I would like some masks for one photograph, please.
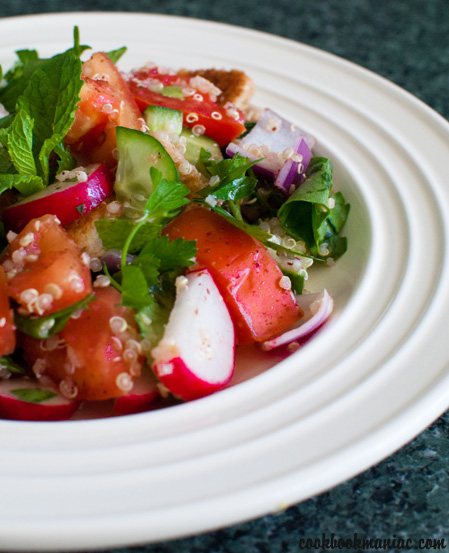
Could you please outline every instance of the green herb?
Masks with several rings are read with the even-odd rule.
[[[291,254],[297,256],[315,259],[315,260],[319,261],[323,260],[311,255],[299,252],[281,245],[276,242],[276,236],[265,231],[258,226],[244,222],[235,218],[224,209],[218,206],[216,206],[211,209],[227,219],[231,223],[238,228],[239,228],[255,238],[267,247],[277,251],[283,251]]]
[[[81,75],[82,63],[79,56],[86,47],[79,44],[78,29],[74,28],[74,47],[49,59],[40,59],[35,50],[24,50],[17,52],[19,61],[5,76],[6,84],[0,91],[0,101],[11,114],[0,121],[0,142],[3,147],[0,159],[0,192],[8,188],[16,187],[23,196],[31,195],[48,185],[54,176],[49,162],[54,151],[60,158],[59,167],[73,168],[74,160],[62,141],[73,123],[82,85]]]
[[[193,259],[196,253],[196,245],[195,241],[187,241],[181,238],[170,241],[167,236],[161,236],[147,241],[139,257],[149,254],[157,258],[159,265],[159,272],[165,272],[181,266],[183,267],[192,266],[194,263]]]
[[[112,220],[108,219],[102,219],[95,222],[95,226],[98,233],[106,250],[113,250],[111,249],[123,250],[129,235],[136,225],[132,220],[116,218]],[[162,226],[154,223],[140,226],[136,232],[134,232],[132,240],[128,245],[128,253],[133,254],[138,253],[148,241],[160,234]]]
[[[257,183],[257,179],[246,174],[258,160],[251,162],[246,158],[237,154],[232,159],[225,159],[218,162],[212,160],[210,152],[203,149],[200,151],[199,165],[204,172],[205,169],[211,177],[218,177],[219,180],[215,186],[209,185],[200,190],[199,194],[206,203],[210,203],[211,198],[214,201],[219,200],[226,201],[234,217],[239,220],[243,221],[240,209],[240,200],[247,198],[253,193]]]
[[[10,373],[15,374],[23,374],[26,372],[24,368],[17,363],[11,356],[2,356],[4,357],[0,357],[0,368],[6,368]]]
[[[306,173],[307,177],[304,182],[280,208],[277,214],[283,230],[297,240],[303,240],[313,256],[338,258],[346,251],[346,239],[339,236],[347,217],[349,210],[349,205],[345,203],[342,193],[332,194],[332,169],[329,159],[316,157],[311,160]],[[329,207],[334,203],[334,207]]]
[[[153,191],[146,203],[143,211],[144,215],[136,222],[128,219],[101,220],[96,223],[97,230],[105,248],[121,250],[121,271],[110,277],[114,286],[122,292],[122,304],[138,310],[145,308],[155,311],[155,292],[160,293],[161,274],[176,268],[193,265],[192,259],[196,253],[195,242],[188,242],[181,239],[170,242],[166,236],[160,236],[163,223],[175,216],[183,206],[189,202],[186,196],[191,192],[182,182],[168,182],[156,168],[150,167],[150,175],[154,186]],[[135,256],[131,263],[127,263],[129,253]]]
[[[73,314],[81,309],[85,308],[88,304],[96,299],[95,294],[89,294],[74,304],[55,313],[43,317],[27,316],[20,315],[16,311],[14,317],[16,326],[19,331],[35,338],[44,339],[62,330],[66,323]]]
[[[295,294],[301,295],[303,292],[304,285],[305,281],[304,277],[296,273],[290,271],[282,270],[283,274],[289,278],[291,282],[292,286],[292,289]]]
[[[65,170],[69,171],[78,164],[71,152],[70,147],[61,142],[55,146],[54,152],[58,157],[56,174],[58,174]]]
[[[159,342],[163,336],[165,327],[169,318],[171,307],[168,307],[165,303],[157,301],[152,295],[151,297],[151,301],[137,312],[136,317],[140,332],[143,338],[149,341],[154,348]]]
[[[107,52],[107,54],[111,61],[115,64],[117,63],[122,56],[126,53],[127,49],[128,48],[124,46],[124,47]]]
[[[85,205],[83,204],[79,204],[76,208],[77,212],[81,215],[83,215],[84,209],[85,209]]]
[[[10,390],[10,393],[14,395],[21,401],[32,403],[40,403],[50,399],[56,397],[56,393],[49,390],[43,389],[34,389],[20,388],[18,389]]]
[[[253,121],[245,121],[244,126],[245,124],[245,131],[237,138],[241,139],[244,137],[256,126],[257,122]]]

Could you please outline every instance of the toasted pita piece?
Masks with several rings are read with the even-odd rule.
[[[201,76],[211,82],[221,90],[221,94],[216,98],[219,105],[224,105],[229,102],[233,104],[237,109],[245,110],[248,106],[252,98],[254,91],[254,84],[250,77],[243,72],[238,70],[210,69],[205,69],[201,70],[182,70],[177,74],[187,77]]]
[[[121,213],[122,207],[119,203],[114,201],[113,198],[109,198],[98,206],[85,216],[74,222],[69,224],[64,227],[72,240],[80,247],[82,251],[88,253],[90,257],[102,257],[106,252],[95,226],[95,222],[101,219],[118,217]]]

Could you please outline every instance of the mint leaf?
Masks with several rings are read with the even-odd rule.
[[[102,219],[95,222],[95,226],[105,249],[108,250],[112,249],[123,250],[128,237],[136,224],[132,221],[127,219],[117,219],[112,220],[108,219]],[[140,252],[147,242],[160,234],[161,226],[149,223],[140,227],[134,237],[128,249],[128,253],[133,254]]]
[[[18,174],[36,176],[37,172],[32,150],[33,144],[33,134],[34,120],[30,118],[29,114],[20,108],[17,112],[11,125],[5,133],[6,137],[6,147],[12,162]]]
[[[85,50],[90,49],[91,49],[91,47],[87,45],[81,45],[80,42],[79,27],[75,25],[74,30],[74,36],[73,34],[74,41],[74,45],[72,48],[68,50],[68,52],[72,52],[79,57]]]
[[[21,401],[32,403],[40,403],[50,399],[56,397],[56,393],[49,390],[43,389],[34,389],[20,388],[18,389],[10,390],[10,393],[14,395]]]
[[[0,119],[0,129],[5,129],[9,127],[12,123],[14,119],[14,115],[13,114],[9,114],[1,118]]]
[[[2,103],[9,113],[14,113],[18,99],[23,93],[28,85],[31,78],[35,70],[40,67],[44,66],[49,61],[45,59],[39,59],[37,52],[34,50],[24,50],[16,52],[20,60],[14,65],[12,69],[3,76],[7,82],[6,86],[0,89],[0,103]]]
[[[15,171],[11,158],[6,148],[0,147],[0,174],[5,173],[10,173],[10,172],[14,173]],[[0,136],[0,142],[1,140],[1,134]]]
[[[22,195],[27,196],[32,194],[42,189],[42,179],[37,176],[28,175],[10,174],[0,174],[0,194],[4,191],[13,187],[17,188]]]
[[[18,100],[18,109],[24,109],[34,121],[33,142],[33,151],[35,159],[39,159],[40,167],[38,173],[43,177],[44,183],[48,185],[49,173],[49,156],[57,144],[61,143],[64,137],[72,125],[79,100],[79,92],[82,86],[81,73],[82,65],[81,60],[70,52],[53,57],[44,65],[34,72],[30,81],[22,96]]]
[[[107,52],[108,57],[109,57],[114,64],[116,64],[122,56],[126,53],[127,49],[125,46],[118,49],[111,51]]]

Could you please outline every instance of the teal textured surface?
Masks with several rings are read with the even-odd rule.
[[[351,60],[383,76],[411,92],[445,117],[449,118],[449,29],[448,2],[444,0],[324,0],[317,2],[298,0],[228,1],[224,3],[213,3],[208,0],[167,0],[163,3],[150,0],[135,0],[131,3],[124,0],[73,0],[69,3],[62,0],[0,0],[0,17],[39,13],[67,11],[125,11],[172,14],[218,21],[265,31],[305,43]],[[449,455],[449,417],[447,413],[412,442],[378,465],[336,488],[277,514],[203,535],[165,543],[111,550],[111,553],[192,553],[197,552],[220,553],[275,553],[300,551],[299,540],[321,538],[323,533],[347,540],[355,536],[380,540],[411,539],[417,552],[420,539],[444,540],[447,548],[449,541],[449,474],[447,462]],[[366,548],[344,547],[343,551],[370,551]],[[302,551],[322,551],[330,549],[304,547]],[[380,547],[381,551],[394,551],[396,547]]]

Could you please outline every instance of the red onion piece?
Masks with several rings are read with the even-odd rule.
[[[121,258],[122,254],[121,250],[113,249],[109,249],[104,255],[101,260],[106,266],[110,274],[113,274],[121,270]],[[126,263],[129,264],[135,259],[135,255],[128,254],[126,258]]]
[[[315,294],[309,294],[297,296],[298,303],[304,312],[304,317],[299,321],[298,325],[279,336],[275,338],[262,343],[262,349],[266,351],[295,342],[303,340],[318,329],[329,317],[333,309],[333,301],[326,289],[323,292]]]
[[[301,180],[301,176],[306,170],[312,155],[311,150],[315,143],[315,139],[309,134],[287,121],[268,108],[261,118],[250,132],[237,143],[231,143],[227,146],[226,153],[231,157],[237,153],[254,161],[261,158],[265,158],[254,166],[254,171],[261,176],[274,180],[277,187],[285,191],[289,191],[292,184],[298,184]],[[302,158],[300,171],[298,171],[299,163],[290,158],[298,153]],[[293,155],[286,159],[285,152],[290,148]],[[264,151],[268,148],[269,152]]]

